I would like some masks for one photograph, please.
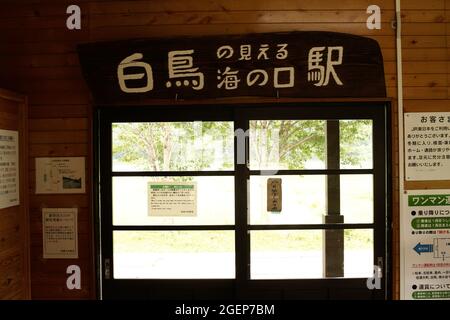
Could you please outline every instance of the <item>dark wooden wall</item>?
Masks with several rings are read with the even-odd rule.
[[[28,209],[27,154],[27,104],[26,97],[16,94],[12,92],[0,89],[0,129],[18,131],[19,145],[19,166],[20,188],[19,192],[20,204],[6,208],[0,209],[0,299],[30,299],[30,277],[29,254],[29,226]]]
[[[93,263],[91,188],[88,181],[87,193],[83,195],[36,195],[34,191],[34,158],[42,156],[87,156],[87,176],[91,175],[92,142],[91,109],[90,96],[82,77],[76,52],[76,45],[83,42],[161,36],[227,34],[239,34],[255,32],[322,30],[343,32],[372,37],[378,41],[383,51],[388,97],[397,98],[396,73],[395,30],[390,26],[395,16],[395,0],[311,0],[307,1],[289,0],[167,0],[163,1],[137,0],[133,1],[53,0],[3,0],[0,15],[0,86],[20,91],[28,95],[30,107],[29,117],[30,203],[31,226],[32,298],[95,298]],[[404,76],[405,107],[407,111],[450,111],[449,73],[450,35],[450,0],[402,0]],[[80,257],[77,261],[42,260],[41,210],[42,206],[57,207],[79,207],[79,225]],[[65,268],[74,262],[82,267],[82,291],[65,289]],[[66,28],[66,7],[77,3],[82,9],[82,30],[70,31]],[[382,30],[368,30],[366,26],[366,8],[373,3],[382,8]],[[393,246],[395,275],[394,294],[399,295],[398,235],[396,231]],[[449,186],[450,180],[431,184],[408,184],[407,188]],[[394,213],[394,226],[398,230],[398,209]],[[394,142],[394,159],[398,158],[398,148]],[[397,209],[398,196],[394,200]]]

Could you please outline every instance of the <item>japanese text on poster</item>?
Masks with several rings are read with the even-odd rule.
[[[406,180],[450,180],[450,113],[439,112],[441,113],[409,113],[405,114],[405,160]]]
[[[77,225],[77,208],[45,208],[42,210],[43,228],[43,259],[56,259],[60,258],[65,259],[69,259],[78,258],[78,248]]]
[[[182,217],[197,216],[197,186],[195,182],[191,182],[187,183],[179,182],[170,183],[166,182],[148,182],[148,212],[149,216],[169,216]]]
[[[402,217],[403,233],[402,245],[404,262],[403,267],[403,282],[404,294],[403,299],[426,299],[431,300],[450,299],[450,190],[419,190],[415,191],[408,191],[404,198],[406,211]]]
[[[2,130],[0,128],[0,209],[13,206],[19,205],[19,162],[18,155],[19,151],[18,146],[18,131]]]
[[[59,157],[57,158],[36,158],[36,194],[53,193],[85,193],[85,157],[73,157],[67,158]]]

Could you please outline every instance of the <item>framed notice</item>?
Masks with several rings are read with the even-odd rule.
[[[78,208],[42,208],[43,238],[43,259],[73,259],[78,258],[78,248],[77,225],[77,218]]]
[[[405,210],[402,214],[402,238],[401,242],[402,258],[401,278],[402,282],[402,299],[450,300],[450,190],[415,190],[406,192],[403,202]]]
[[[405,113],[405,166],[406,180],[411,181],[438,180],[450,180],[450,112],[436,112],[430,113]]]
[[[196,182],[148,182],[148,216],[189,217],[197,215],[197,186]]]
[[[78,193],[85,193],[85,157],[58,157],[56,158],[36,158],[36,194],[55,194]]]
[[[19,155],[18,132],[16,131],[4,130],[0,129],[0,209],[9,207],[19,205],[19,192],[20,188],[19,179]]]

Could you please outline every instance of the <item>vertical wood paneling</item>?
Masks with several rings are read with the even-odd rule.
[[[124,1],[117,0],[103,1],[85,0],[81,1],[51,0],[40,1],[24,0],[22,1],[6,1],[0,14],[0,86],[22,91],[29,96],[30,138],[29,150],[30,176],[34,175],[34,158],[42,156],[85,156],[87,161],[87,177],[92,175],[92,134],[90,97],[82,77],[76,52],[76,45],[83,42],[122,39],[137,37],[166,37],[182,35],[235,34],[258,32],[317,30],[339,31],[372,37],[379,42],[384,55],[386,79],[389,95],[396,98],[395,30],[390,27],[395,15],[395,0],[380,0],[376,2],[382,9],[382,30],[368,30],[365,25],[367,7],[374,2],[370,0],[313,0],[307,1],[285,0],[276,1],[268,0],[177,0],[155,1],[146,0]],[[450,4],[449,0],[402,0],[403,31],[404,83],[405,111],[449,111]],[[74,261],[42,260],[39,251],[32,252],[32,277],[46,279],[48,286],[42,281],[33,283],[33,298],[95,298],[95,285],[93,267],[92,236],[89,232],[85,246],[80,246],[81,259],[77,261],[83,269],[83,290],[79,292],[65,290],[65,266]],[[78,217],[89,231],[93,214],[90,206],[92,191],[89,184],[86,195],[68,196],[35,196],[32,184],[29,197],[33,214],[31,230],[34,251],[38,250],[41,241],[40,210],[43,206],[77,206],[83,208]],[[68,4],[80,4],[83,16],[81,31],[70,31],[65,28],[65,10]],[[394,234],[393,255],[398,258],[398,196],[394,200]],[[395,134],[393,146],[394,170],[394,195],[398,189],[398,148]],[[399,295],[399,267],[397,258],[394,262],[394,297]],[[394,133],[397,128],[394,115]]]
[[[19,150],[20,204],[16,206],[0,209],[0,299],[30,299],[30,276],[29,253],[29,231],[28,208],[28,179],[27,165],[28,161],[27,148],[27,130],[27,102],[25,97],[0,89],[0,129],[19,131]]]

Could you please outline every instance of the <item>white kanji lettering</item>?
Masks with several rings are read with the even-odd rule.
[[[269,50],[269,45],[267,44],[262,44],[259,49],[258,56],[257,55],[257,60],[264,58],[264,60],[268,60],[269,59],[267,55],[267,51]]]
[[[140,61],[135,61],[143,58],[143,54],[139,53],[135,53],[122,60],[118,66],[117,74],[120,88],[123,92],[130,93],[141,93],[151,91],[153,88],[153,80],[152,69],[150,64]],[[147,76],[147,84],[143,87],[129,88],[126,84],[126,80],[138,80],[144,78],[144,76]],[[144,68],[145,72],[146,73],[124,74],[124,69],[130,67],[137,67]]]
[[[276,56],[277,59],[280,60],[286,59],[288,56],[288,51],[286,49],[288,45],[289,44],[278,44],[277,46],[278,48]]]
[[[234,51],[232,47],[228,45],[226,45],[219,47],[217,50],[217,58],[220,59],[226,59],[231,58],[234,53]]]
[[[252,86],[259,81],[258,86],[264,86],[268,81],[268,75],[267,71],[260,69],[255,69],[248,73],[247,78],[247,84],[248,86]],[[262,81],[260,81],[260,78],[262,78]]]
[[[274,68],[274,88],[287,88],[292,87],[294,86],[295,72],[294,67],[277,67],[279,68]],[[280,83],[280,73],[284,73],[282,72],[287,72],[288,74],[288,81],[283,83]]]
[[[251,60],[251,45],[241,45],[240,48],[240,56],[239,60]]]
[[[168,63],[169,79],[180,79],[184,78],[183,82],[180,80],[175,81],[175,85],[179,88],[182,84],[185,86],[192,86],[192,89],[197,90],[203,89],[204,85],[204,76],[202,72],[198,72],[199,68],[193,68],[193,57],[191,56],[194,52],[194,50],[184,50],[180,51],[172,51],[168,53]],[[170,88],[172,85],[172,81],[167,81],[166,87]],[[193,79],[190,82],[189,79]]]
[[[240,80],[238,77],[238,70],[234,71],[231,71],[230,67],[225,67],[227,68],[222,72],[221,70],[217,70],[218,74],[217,79],[222,81],[218,82],[217,88],[221,89],[224,85],[225,86],[225,90],[233,90],[238,88],[238,83],[239,85]]]
[[[337,75],[334,66],[342,64],[343,56],[343,46],[338,47],[328,47],[327,54],[327,58],[325,66],[321,64],[323,61],[323,57],[326,47],[314,47],[310,49],[308,56],[308,82],[314,82],[314,86],[326,86],[329,84],[330,74],[339,86],[344,85]],[[337,59],[333,60],[333,52],[337,51],[338,56]]]

